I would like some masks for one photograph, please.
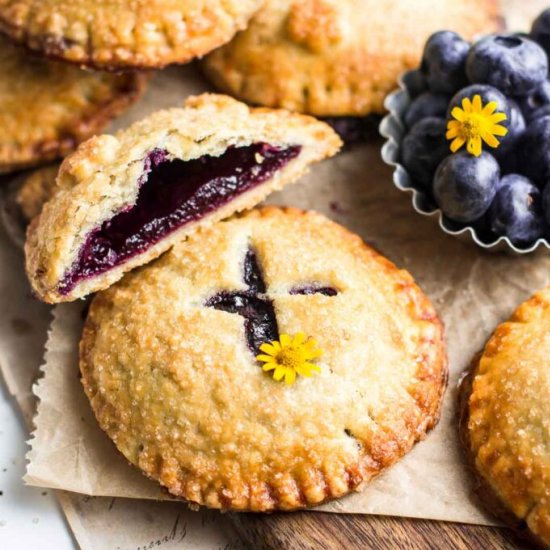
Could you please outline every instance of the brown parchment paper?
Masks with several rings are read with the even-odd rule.
[[[457,377],[494,327],[531,293],[550,282],[550,256],[515,258],[489,255],[441,234],[435,224],[414,214],[408,198],[396,192],[390,184],[390,170],[379,161],[378,143],[343,154],[319,167],[300,183],[270,201],[315,208],[356,231],[397,263],[410,270],[434,302],[446,323],[452,374],[441,423],[438,428],[403,461],[371,485],[367,491],[326,507],[328,511],[376,513],[490,523],[470,497],[469,478],[458,450],[453,420]],[[80,387],[74,359],[80,320],[77,305],[61,307],[56,311],[43,378],[36,389],[42,400],[31,452],[27,482],[81,491],[93,484],[93,494],[156,497],[159,490],[130,469],[120,458],[94,423]],[[84,496],[58,490],[59,498],[80,545],[85,549],[136,548],[161,543],[163,547],[181,547],[182,532],[192,548],[237,548],[240,544],[223,527],[223,516],[188,512],[180,503]],[[37,375],[50,309],[31,300],[21,267],[21,256],[0,231],[0,366],[9,388],[29,418],[35,401],[29,388]],[[116,124],[121,127],[157,108],[179,104],[186,94],[205,89],[190,69],[172,69],[156,76],[149,94]],[[531,18],[547,4],[541,0],[503,0],[512,28],[526,29]],[[122,479],[130,479],[136,486],[125,486],[110,473],[124,470]],[[62,368],[69,383],[66,387],[54,379]],[[66,445],[63,452],[56,451],[56,445]],[[84,464],[92,469],[84,473]],[[87,426],[82,431],[79,422]]]
[[[244,547],[227,519],[213,512],[192,512],[180,503],[94,497],[58,490],[56,494],[79,546],[86,550],[125,550],[151,548],[188,548],[192,550],[237,550]],[[39,367],[43,360],[47,330],[52,318],[52,309],[32,298],[23,267],[23,256],[0,223],[0,369],[8,390],[21,410],[30,428],[37,400],[31,387],[39,375]],[[156,76],[150,90],[140,103],[117,121],[116,127],[122,127],[141,117],[143,112],[162,106],[177,105],[186,93],[203,90],[205,85],[193,68],[168,70]],[[5,207],[5,187],[0,198],[0,209]]]

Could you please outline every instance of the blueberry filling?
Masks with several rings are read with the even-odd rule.
[[[272,300],[266,294],[267,290],[260,265],[254,250],[249,249],[244,257],[243,277],[248,289],[241,291],[223,291],[213,296],[206,301],[205,306],[240,315],[244,318],[244,325],[246,338],[249,349],[255,355],[260,354],[260,347],[263,343],[279,340],[279,331],[275,312]],[[294,287],[290,292],[291,295],[308,295],[319,293],[329,296],[334,296],[338,293],[336,289],[315,284]]]
[[[230,292],[224,291],[210,298],[205,305],[220,310],[241,315],[245,320],[244,326],[248,347],[255,355],[260,353],[260,347],[262,343],[277,340],[279,336],[277,321],[272,301],[265,296],[266,288],[261,269],[254,251],[250,248],[246,254],[244,260],[243,278],[247,286],[247,290]]]
[[[276,317],[272,301],[266,298],[249,294],[246,291],[241,293],[222,292],[209,299],[206,304],[207,306],[230,313],[238,314],[244,317],[244,325],[247,342],[249,348],[255,356],[260,353],[260,346],[265,342],[270,342],[279,338],[279,334]]]
[[[289,292],[292,295],[310,295],[318,293],[323,295],[332,297],[337,295],[338,293],[336,289],[332,287],[315,285],[314,283],[310,285],[298,286],[292,288]]]
[[[149,153],[144,162],[144,171],[139,183],[140,187],[136,204],[118,213],[90,233],[80,250],[77,259],[60,284],[59,289],[60,294],[67,294],[81,281],[108,271],[147,249],[183,225],[198,220],[229,202],[236,197],[262,183],[300,154],[301,146],[294,145],[283,148],[263,143],[256,144],[240,147],[231,146],[219,157],[205,156],[188,161],[168,159],[166,151],[156,149]]]

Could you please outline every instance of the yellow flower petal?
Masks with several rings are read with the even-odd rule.
[[[273,377],[274,380],[279,381],[284,377],[286,372],[286,368],[281,366],[277,365],[274,372]]]
[[[460,129],[461,125],[459,121],[455,120],[449,120],[447,124],[447,128],[448,130],[453,129]]]
[[[458,107],[454,107],[451,112],[452,117],[453,117],[459,122],[463,122],[465,118],[465,114],[466,115],[464,111]]]
[[[286,371],[285,376],[285,382],[287,385],[291,385],[295,382],[296,378],[296,371],[293,369],[288,368]]]
[[[293,345],[297,347],[302,345],[306,340],[306,336],[304,333],[300,332],[294,336],[293,343]]]
[[[483,115],[488,116],[495,112],[497,108],[497,102],[493,101],[491,101],[483,108],[482,113]]]
[[[502,137],[507,135],[508,131],[508,129],[502,126],[498,125],[495,125],[490,128],[490,132],[495,135],[497,136],[501,136]]]
[[[480,136],[479,135],[473,137],[468,140],[467,145],[467,150],[473,155],[477,157],[481,155],[482,149],[482,144]]]
[[[453,153],[457,152],[464,144],[466,140],[462,138],[458,137],[457,138],[453,140],[450,146],[450,148]]]
[[[472,111],[475,112],[481,112],[482,110],[482,104],[481,97],[479,94],[475,94],[472,103]]]
[[[274,370],[277,368],[277,364],[275,363],[267,363],[262,366],[262,370],[266,372],[273,370]]]
[[[493,148],[497,148],[498,147],[500,143],[499,142],[491,133],[485,132],[481,137],[489,146]]]
[[[276,347],[271,343],[266,342],[261,345],[259,349],[265,353],[270,356],[272,356],[276,355],[277,351],[278,351]]]
[[[466,97],[462,99],[462,105],[463,111],[467,114],[471,113],[472,109],[472,104],[469,98],[467,97]]]
[[[446,139],[452,139],[458,136],[459,132],[460,131],[456,128],[450,128],[446,133]]]
[[[282,348],[290,346],[292,342],[292,340],[288,334],[281,334],[279,340]]]
[[[312,376],[312,372],[311,365],[304,363],[305,364],[297,365],[295,368],[296,372],[300,375],[306,377],[310,377]]]
[[[487,118],[488,121],[494,124],[507,120],[507,117],[505,113],[500,113],[500,112],[494,114]]]
[[[260,361],[261,362],[270,362],[274,360],[274,357],[270,355],[269,355],[260,354],[256,356],[256,360]]]

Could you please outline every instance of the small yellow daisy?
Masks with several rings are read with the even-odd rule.
[[[293,338],[286,334],[281,334],[279,341],[265,342],[259,347],[263,354],[259,354],[256,358],[259,361],[264,363],[263,367],[263,371],[273,371],[273,376],[274,380],[279,381],[284,378],[286,384],[290,385],[294,383],[296,379],[296,374],[306,377],[311,377],[313,373],[317,373],[321,371],[320,367],[312,363],[311,361],[321,356],[323,352],[317,348],[317,343],[315,339],[306,337],[302,332],[296,334]]]
[[[493,101],[483,106],[480,94],[475,94],[472,101],[467,97],[462,100],[462,108],[454,107],[451,112],[452,117],[457,120],[448,120],[446,138],[452,141],[450,148],[453,153],[457,151],[466,143],[467,152],[477,157],[482,153],[482,141],[494,149],[501,145],[495,136],[503,137],[507,134],[508,130],[498,123],[507,120],[506,114],[501,112],[495,112],[497,108],[497,103]]]

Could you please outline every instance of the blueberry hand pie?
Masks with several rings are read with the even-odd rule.
[[[437,422],[447,372],[442,326],[431,304],[407,272],[398,269],[347,230],[316,213],[270,207],[258,209],[199,230],[152,263],[130,273],[118,283],[93,297],[79,349],[83,385],[99,423],[129,462],[163,485],[172,495],[213,508],[248,511],[288,510],[316,505],[359,489],[409,451]]]
[[[467,452],[478,475],[480,497],[492,511],[514,525],[525,526],[535,538],[545,546],[550,548],[550,372],[548,361],[550,354],[550,286],[521,305],[508,321],[497,327],[463,386],[463,411],[461,429]]]
[[[261,0],[0,0],[0,30],[18,42],[49,57],[103,69],[146,68],[159,68],[171,63],[184,63],[202,55],[230,40],[237,31],[244,28],[248,20],[261,4]]]
[[[111,119],[121,112],[139,96],[145,85],[145,77],[137,75],[117,75],[87,72],[66,64],[39,59],[29,55],[24,49],[15,47],[0,36],[0,174],[45,163],[71,152],[78,144],[104,128]]]
[[[76,152],[65,160],[60,169],[55,196],[44,207],[41,214],[29,227],[26,249],[27,272],[36,296],[48,302],[70,301],[107,287],[122,277],[123,273],[158,256],[199,226],[208,224],[255,205],[269,194],[301,176],[310,164],[334,154],[342,143],[329,126],[308,116],[264,109],[252,109],[228,97],[206,94],[188,99],[185,107],[158,112],[114,136],[102,135],[82,144]]]
[[[425,39],[434,31],[447,28],[458,31],[468,38],[481,33],[494,31],[499,25],[497,0],[379,0],[268,0],[252,19],[247,29],[238,34],[230,43],[218,49],[205,58],[204,67],[211,80],[222,90],[250,103],[285,108],[320,116],[363,116],[373,113],[383,113],[383,99],[395,87],[399,74],[418,65]]]

